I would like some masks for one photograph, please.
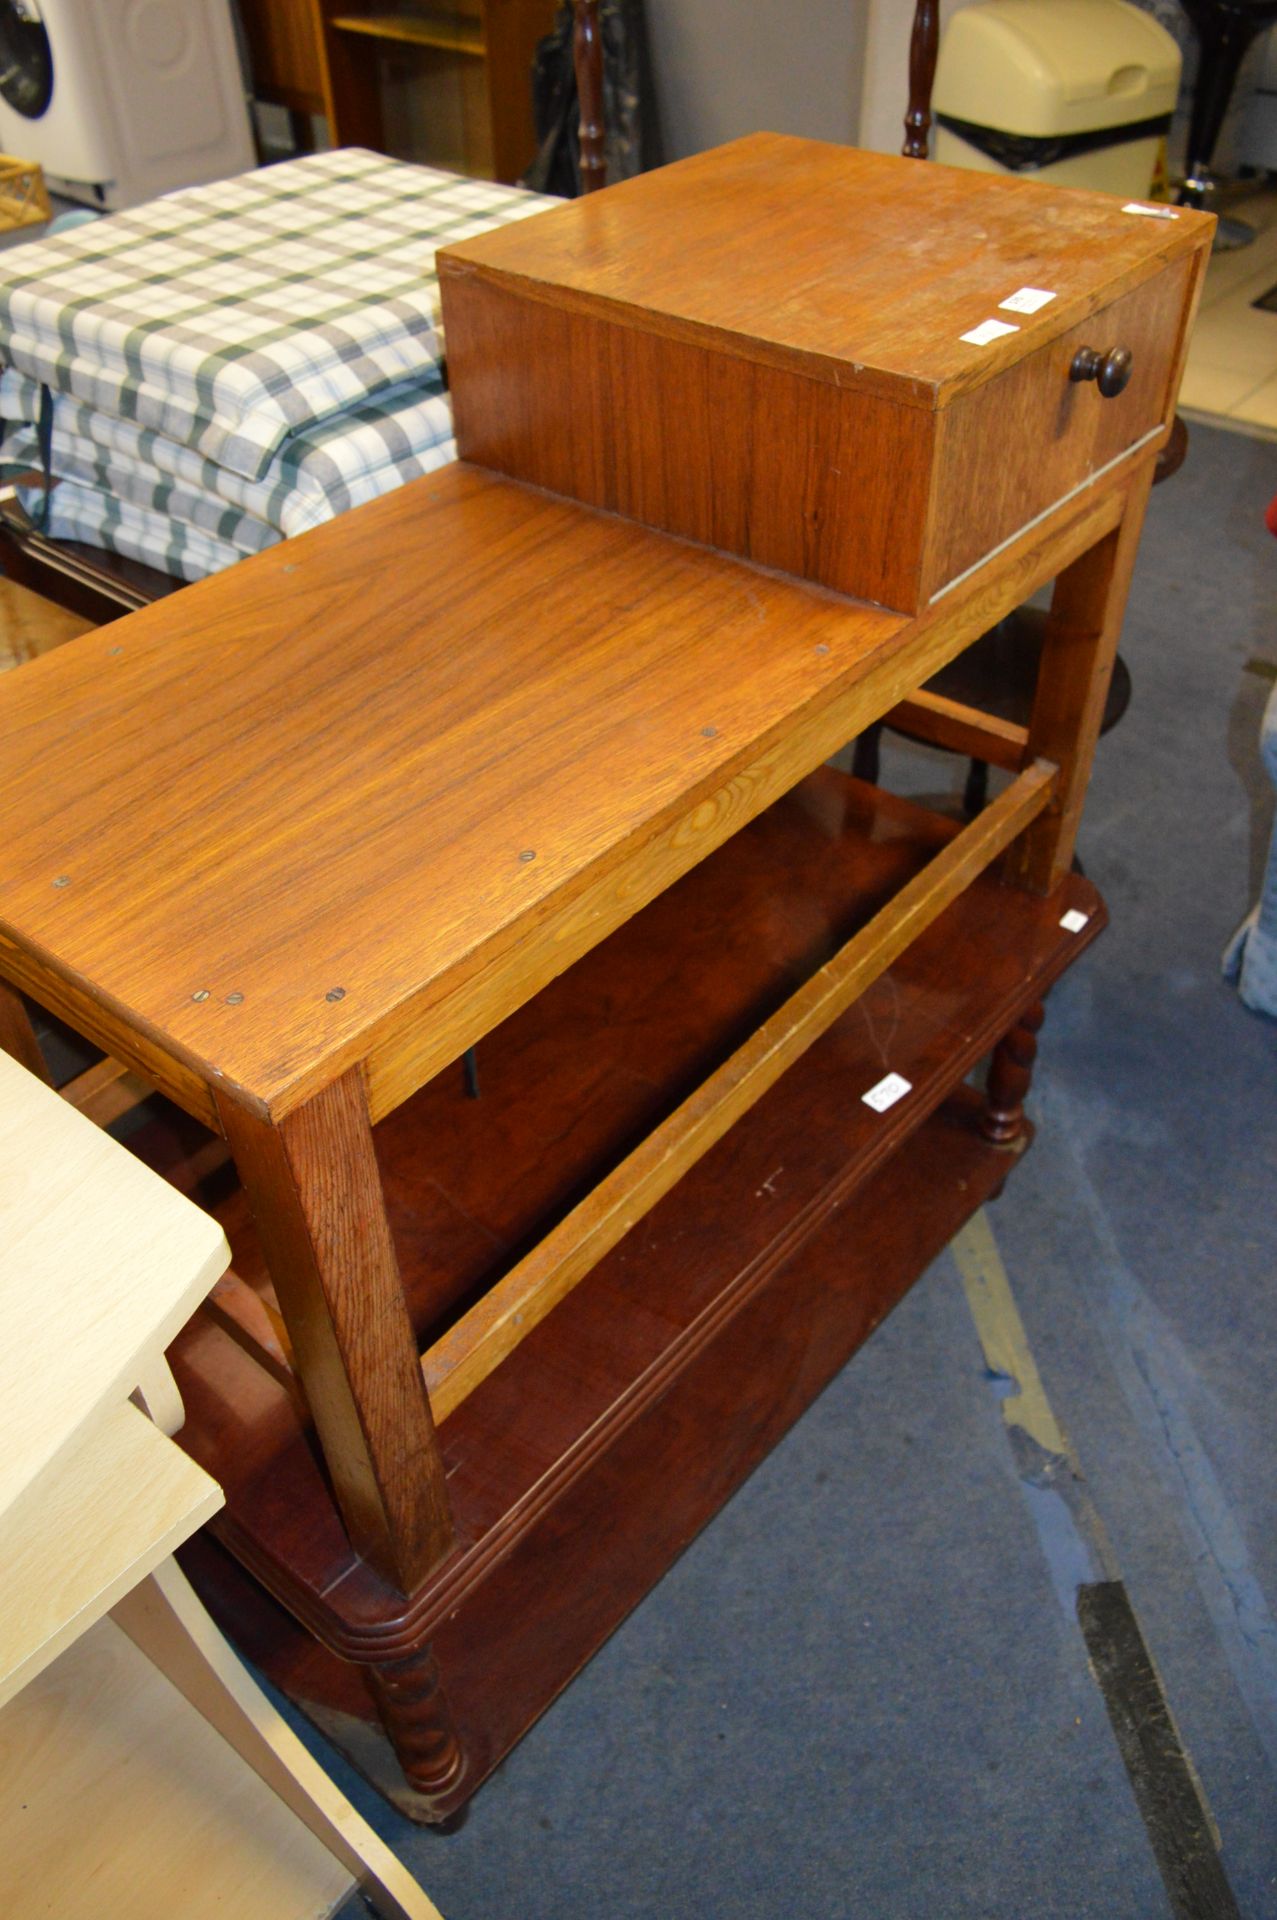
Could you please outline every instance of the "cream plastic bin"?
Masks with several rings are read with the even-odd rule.
[[[1168,128],[1179,88],[1181,57],[1174,39],[1154,18],[1122,0],[981,0],[953,15],[943,36],[933,94],[937,161],[978,170],[1022,173],[1061,185],[1078,185],[1135,198],[1149,193],[1160,138]]]

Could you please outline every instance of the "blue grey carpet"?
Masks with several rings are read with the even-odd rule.
[[[334,1770],[451,1920],[700,1920],[799,1920],[1153,1920],[1172,1911],[1075,1619],[1076,1568],[1040,1493],[1022,1482],[953,1257],[947,1254],[476,1798],[466,1827],[448,1838],[410,1827],[334,1760]],[[1218,954],[1252,899],[1272,814],[1254,748],[1268,681],[1246,663],[1277,660],[1277,550],[1260,517],[1277,484],[1277,446],[1195,427],[1187,467],[1154,495],[1122,647],[1136,688],[1129,715],[1102,746],[1081,851],[1112,910],[1112,929],[1052,997],[1034,1100],[1040,1138],[990,1218],[1054,1413],[1068,1432],[1219,1830],[1224,1867],[1246,1920],[1277,1916],[1277,1536],[1274,1527],[1274,1202],[1277,1197],[1277,1024],[1243,1010],[1218,976]],[[958,779],[953,762],[898,749],[887,769],[918,787]]]

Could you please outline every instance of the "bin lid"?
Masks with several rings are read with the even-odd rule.
[[[942,42],[933,92],[933,110],[958,119],[1024,136],[1073,134],[1138,122],[1174,111],[1182,61],[1176,41],[1159,22],[1125,0],[981,0],[957,12],[948,23]]]

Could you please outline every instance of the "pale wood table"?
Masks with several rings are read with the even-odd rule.
[[[174,1445],[137,1400],[170,1427],[183,1415],[162,1348],[224,1269],[229,1253],[220,1228],[24,1069],[0,1054],[0,1722],[0,1884],[10,1920],[56,1911],[67,1920],[269,1913],[274,1920],[331,1912],[358,1882],[392,1920],[438,1920],[437,1911],[287,1728],[209,1620],[170,1555],[224,1502],[219,1485]]]

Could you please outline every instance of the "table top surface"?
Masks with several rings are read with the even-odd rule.
[[[440,276],[490,270],[515,278],[524,292],[860,390],[932,410],[996,375],[1172,260],[1209,243],[1215,217],[1182,208],[1132,213],[1112,194],[1049,186],[1037,180],[948,167],[774,134],[755,134],[440,251]],[[1000,304],[1027,287],[1053,296],[1034,312],[1006,310]],[[961,337],[990,318],[1008,329],[984,346]]]
[[[0,973],[7,947],[86,995],[211,1084],[277,1112],[366,1052],[372,1041],[508,952],[611,863],[622,872],[660,827],[716,794],[803,714],[862,676],[909,623],[889,613],[457,464],[0,678],[0,802],[8,841],[0,902]]]

